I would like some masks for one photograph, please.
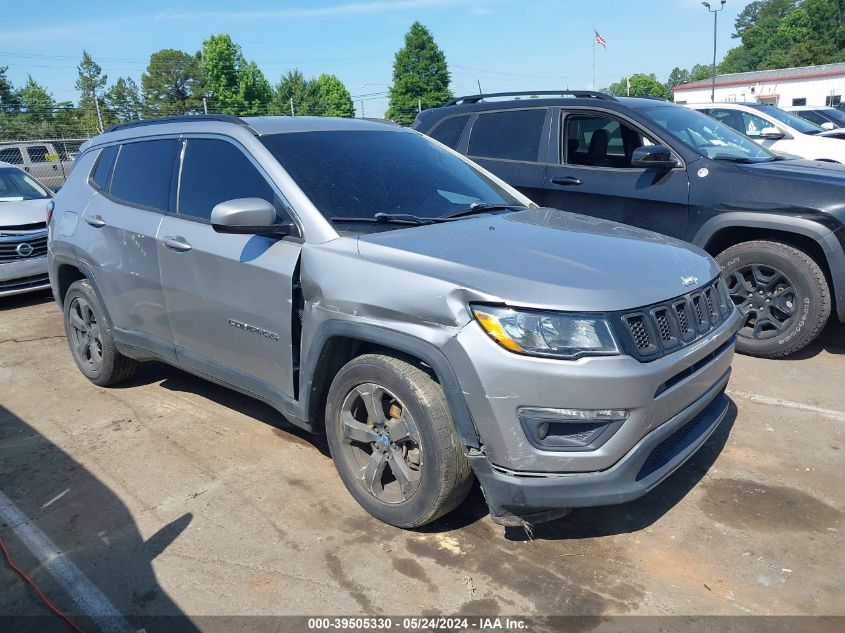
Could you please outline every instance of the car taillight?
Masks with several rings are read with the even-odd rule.
[[[50,225],[55,205],[54,201],[52,200],[47,204],[46,217],[46,224]]]

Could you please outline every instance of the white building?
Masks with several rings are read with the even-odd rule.
[[[845,91],[845,62],[823,65],[720,75],[716,75],[715,94],[715,102],[760,102],[782,107],[803,105],[822,106],[838,106]],[[712,78],[676,86],[673,90],[675,102],[680,103],[705,103],[711,101]]]

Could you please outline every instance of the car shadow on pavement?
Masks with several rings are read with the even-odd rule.
[[[571,540],[625,534],[640,531],[652,525],[682,500],[706,475],[726,444],[739,410],[731,400],[728,411],[723,422],[699,450],[681,467],[644,497],[621,505],[575,509],[567,516],[551,522],[533,526],[530,532],[520,528],[506,528],[506,537],[510,540]]]
[[[146,362],[140,364],[136,373],[131,379],[109,388],[114,389],[129,388],[158,382],[165,389],[176,392],[195,394],[226,408],[232,409],[285,433],[305,441],[314,446],[324,457],[330,457],[325,436],[311,433],[293,425],[282,414],[272,407],[252,397],[245,395],[161,362]]]
[[[15,414],[0,405],[0,486],[3,492],[28,519],[22,526],[32,525],[42,532],[64,556],[60,558],[74,564],[129,622],[132,630],[193,632],[198,630],[158,583],[152,564],[190,525],[193,517],[187,512],[170,521],[164,520],[160,528],[145,541],[130,512],[116,493],[92,473]],[[48,610],[31,589],[0,557],[0,630],[68,631],[67,625]],[[65,587],[49,573],[33,552],[29,550],[15,532],[16,525],[6,525],[7,515],[0,523],[0,535],[14,560],[56,606],[70,616],[85,631],[99,630],[97,624],[80,611]],[[77,586],[78,596],[85,588]]]
[[[823,331],[816,340],[797,352],[780,360],[792,361],[809,359],[814,357],[823,351],[837,355],[845,354],[845,324],[839,322],[835,314],[834,314]]]
[[[51,291],[48,289],[38,291],[4,297],[0,297],[0,311],[11,310],[31,306],[49,303],[54,301]]]

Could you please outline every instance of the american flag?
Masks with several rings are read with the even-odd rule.
[[[606,49],[606,44],[607,44],[605,39],[594,27],[595,39],[596,43],[597,43]]]

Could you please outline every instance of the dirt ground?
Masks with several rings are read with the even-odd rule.
[[[122,613],[134,615],[413,614],[676,614],[844,615],[845,558],[843,512],[845,508],[845,328],[836,323],[819,342],[792,360],[772,361],[737,356],[729,392],[734,404],[724,426],[695,457],[653,493],[628,505],[575,511],[567,518],[535,528],[532,540],[522,530],[504,529],[490,521],[478,488],[460,510],[422,531],[396,530],[369,517],[345,491],[321,442],[293,429],[271,408],[159,363],[145,364],[128,384],[106,389],[91,385],[74,366],[64,338],[60,312],[47,294],[0,300],[0,489]],[[78,607],[5,523],[0,532],[14,558],[60,608],[76,614]],[[0,558],[0,615],[47,614],[43,605]]]

